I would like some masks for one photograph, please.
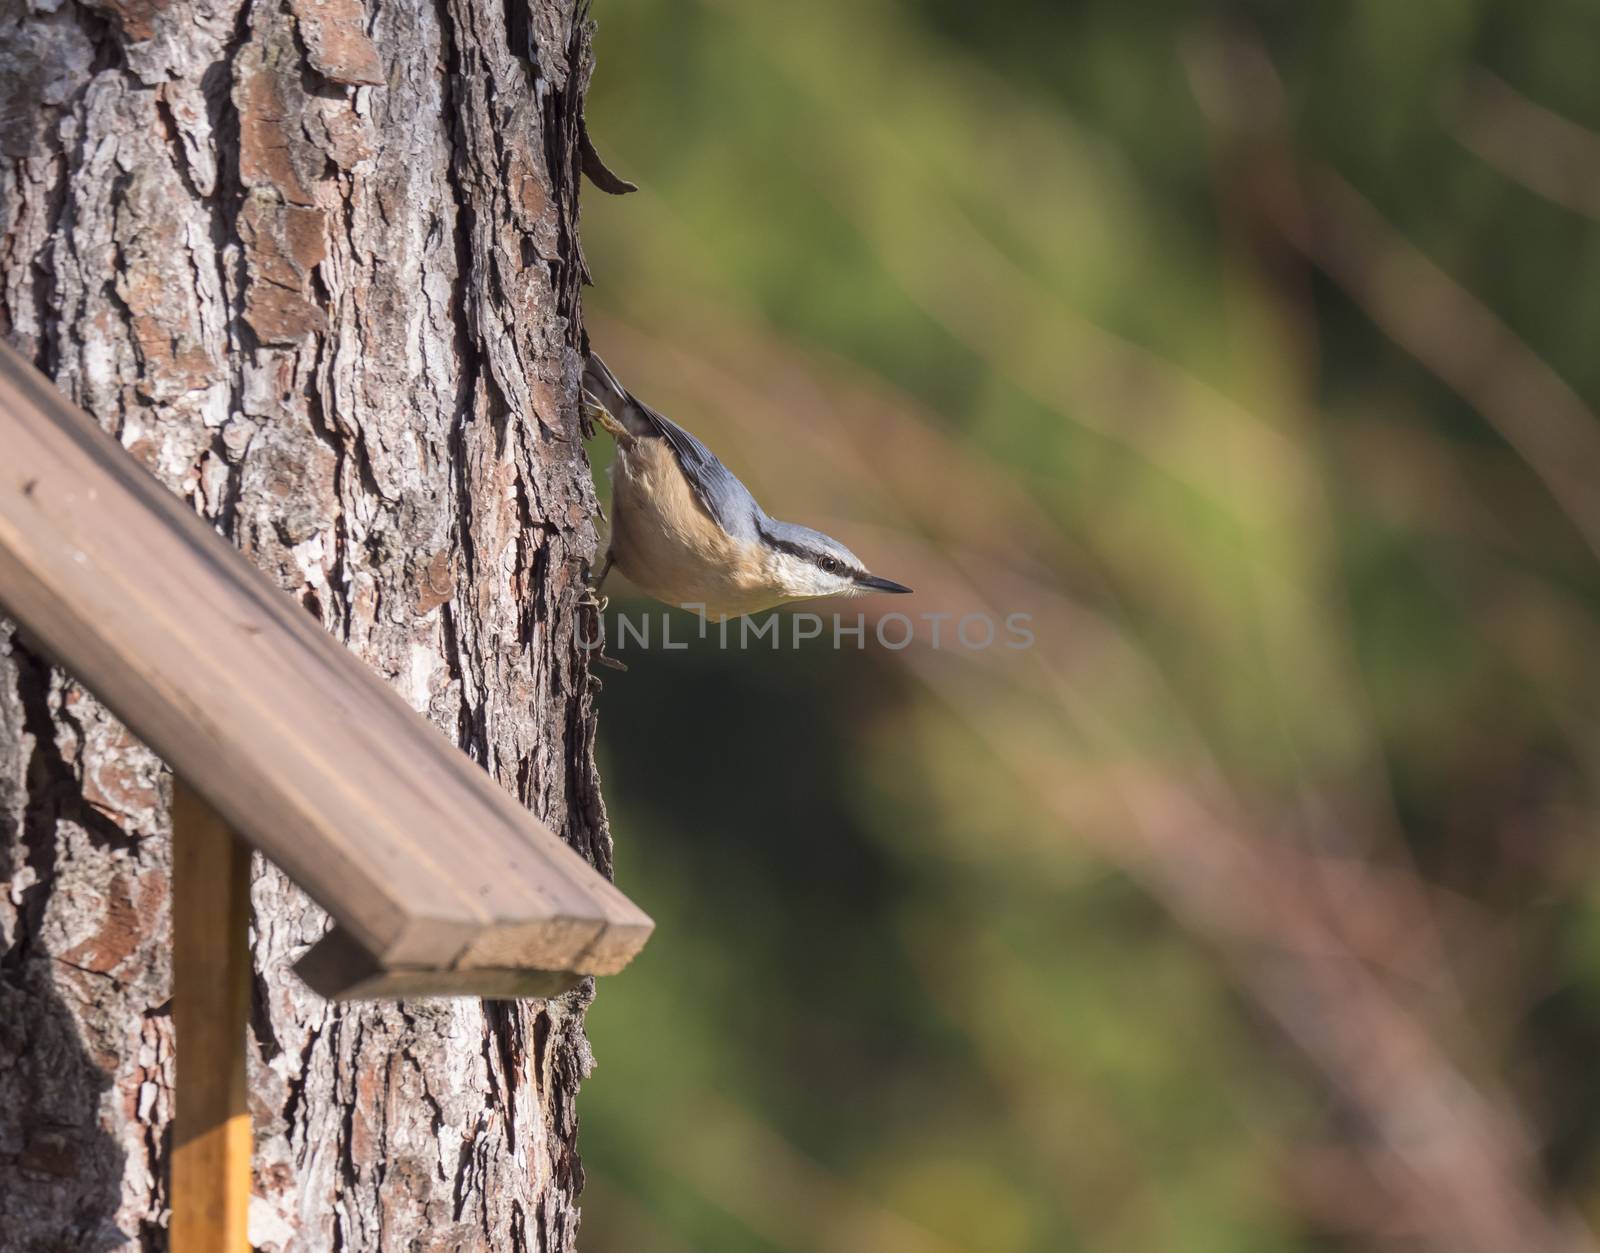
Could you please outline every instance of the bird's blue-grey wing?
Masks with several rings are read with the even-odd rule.
[[[635,436],[653,434],[665,439],[700,504],[724,532],[742,540],[755,540],[762,512],[748,490],[699,439],[629,393],[598,354],[591,351],[586,358],[584,388]]]
[[[750,540],[756,539],[758,519],[764,516],[750,492],[699,439],[657,411],[630,396],[633,405],[642,412],[669,446],[698,500],[723,531],[736,538]]]

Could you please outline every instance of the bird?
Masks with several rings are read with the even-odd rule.
[[[583,408],[615,438],[611,531],[607,556],[594,590],[596,594],[613,565],[648,595],[666,604],[691,609],[712,620],[728,620],[797,601],[879,592],[907,594],[911,588],[869,572],[862,560],[838,540],[808,527],[771,518],[737,477],[698,438],[628,392],[597,353],[588,352],[583,377]]]

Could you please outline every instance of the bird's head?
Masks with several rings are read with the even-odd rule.
[[[912,589],[869,572],[860,558],[832,537],[803,526],[764,520],[759,541],[763,557],[764,574],[774,592],[784,600],[801,600],[825,597],[860,595],[869,592],[910,593]]]

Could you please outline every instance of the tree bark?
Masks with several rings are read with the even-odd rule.
[[[577,200],[589,28],[571,0],[190,0],[187,0],[0,0],[0,332],[546,822],[609,874],[611,849],[592,760],[591,686],[574,628],[596,513],[576,409],[581,311]],[[17,1250],[163,1248],[174,1051],[170,1016],[168,775],[91,696],[0,622],[0,1243]],[[264,1250],[572,1249],[578,1217],[575,1092],[590,1063],[582,1023],[589,987],[552,1002],[333,1005],[309,994],[289,966],[325,928],[324,915],[259,857],[252,882],[256,982],[249,1072],[256,1131],[252,1240]]]

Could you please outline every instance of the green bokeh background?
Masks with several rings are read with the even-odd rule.
[[[599,0],[590,133],[637,195],[584,194],[590,336],[632,388],[707,439],[777,515],[827,528],[917,597],[818,608],[868,614],[868,646],[716,649],[678,615],[680,649],[625,648],[626,674],[602,671],[601,756],[622,884],[659,922],[645,955],[601,988],[589,1021],[598,1068],[583,1090],[584,1246],[593,1253],[950,1253],[1585,1248],[1584,1223],[1600,1223],[1600,920],[1594,893],[1599,690],[1600,96],[1593,86],[1600,8],[1586,0],[972,5],[961,0]],[[872,614],[1032,614],[1034,648],[970,650],[872,644]],[[658,612],[616,584],[612,615]]]

